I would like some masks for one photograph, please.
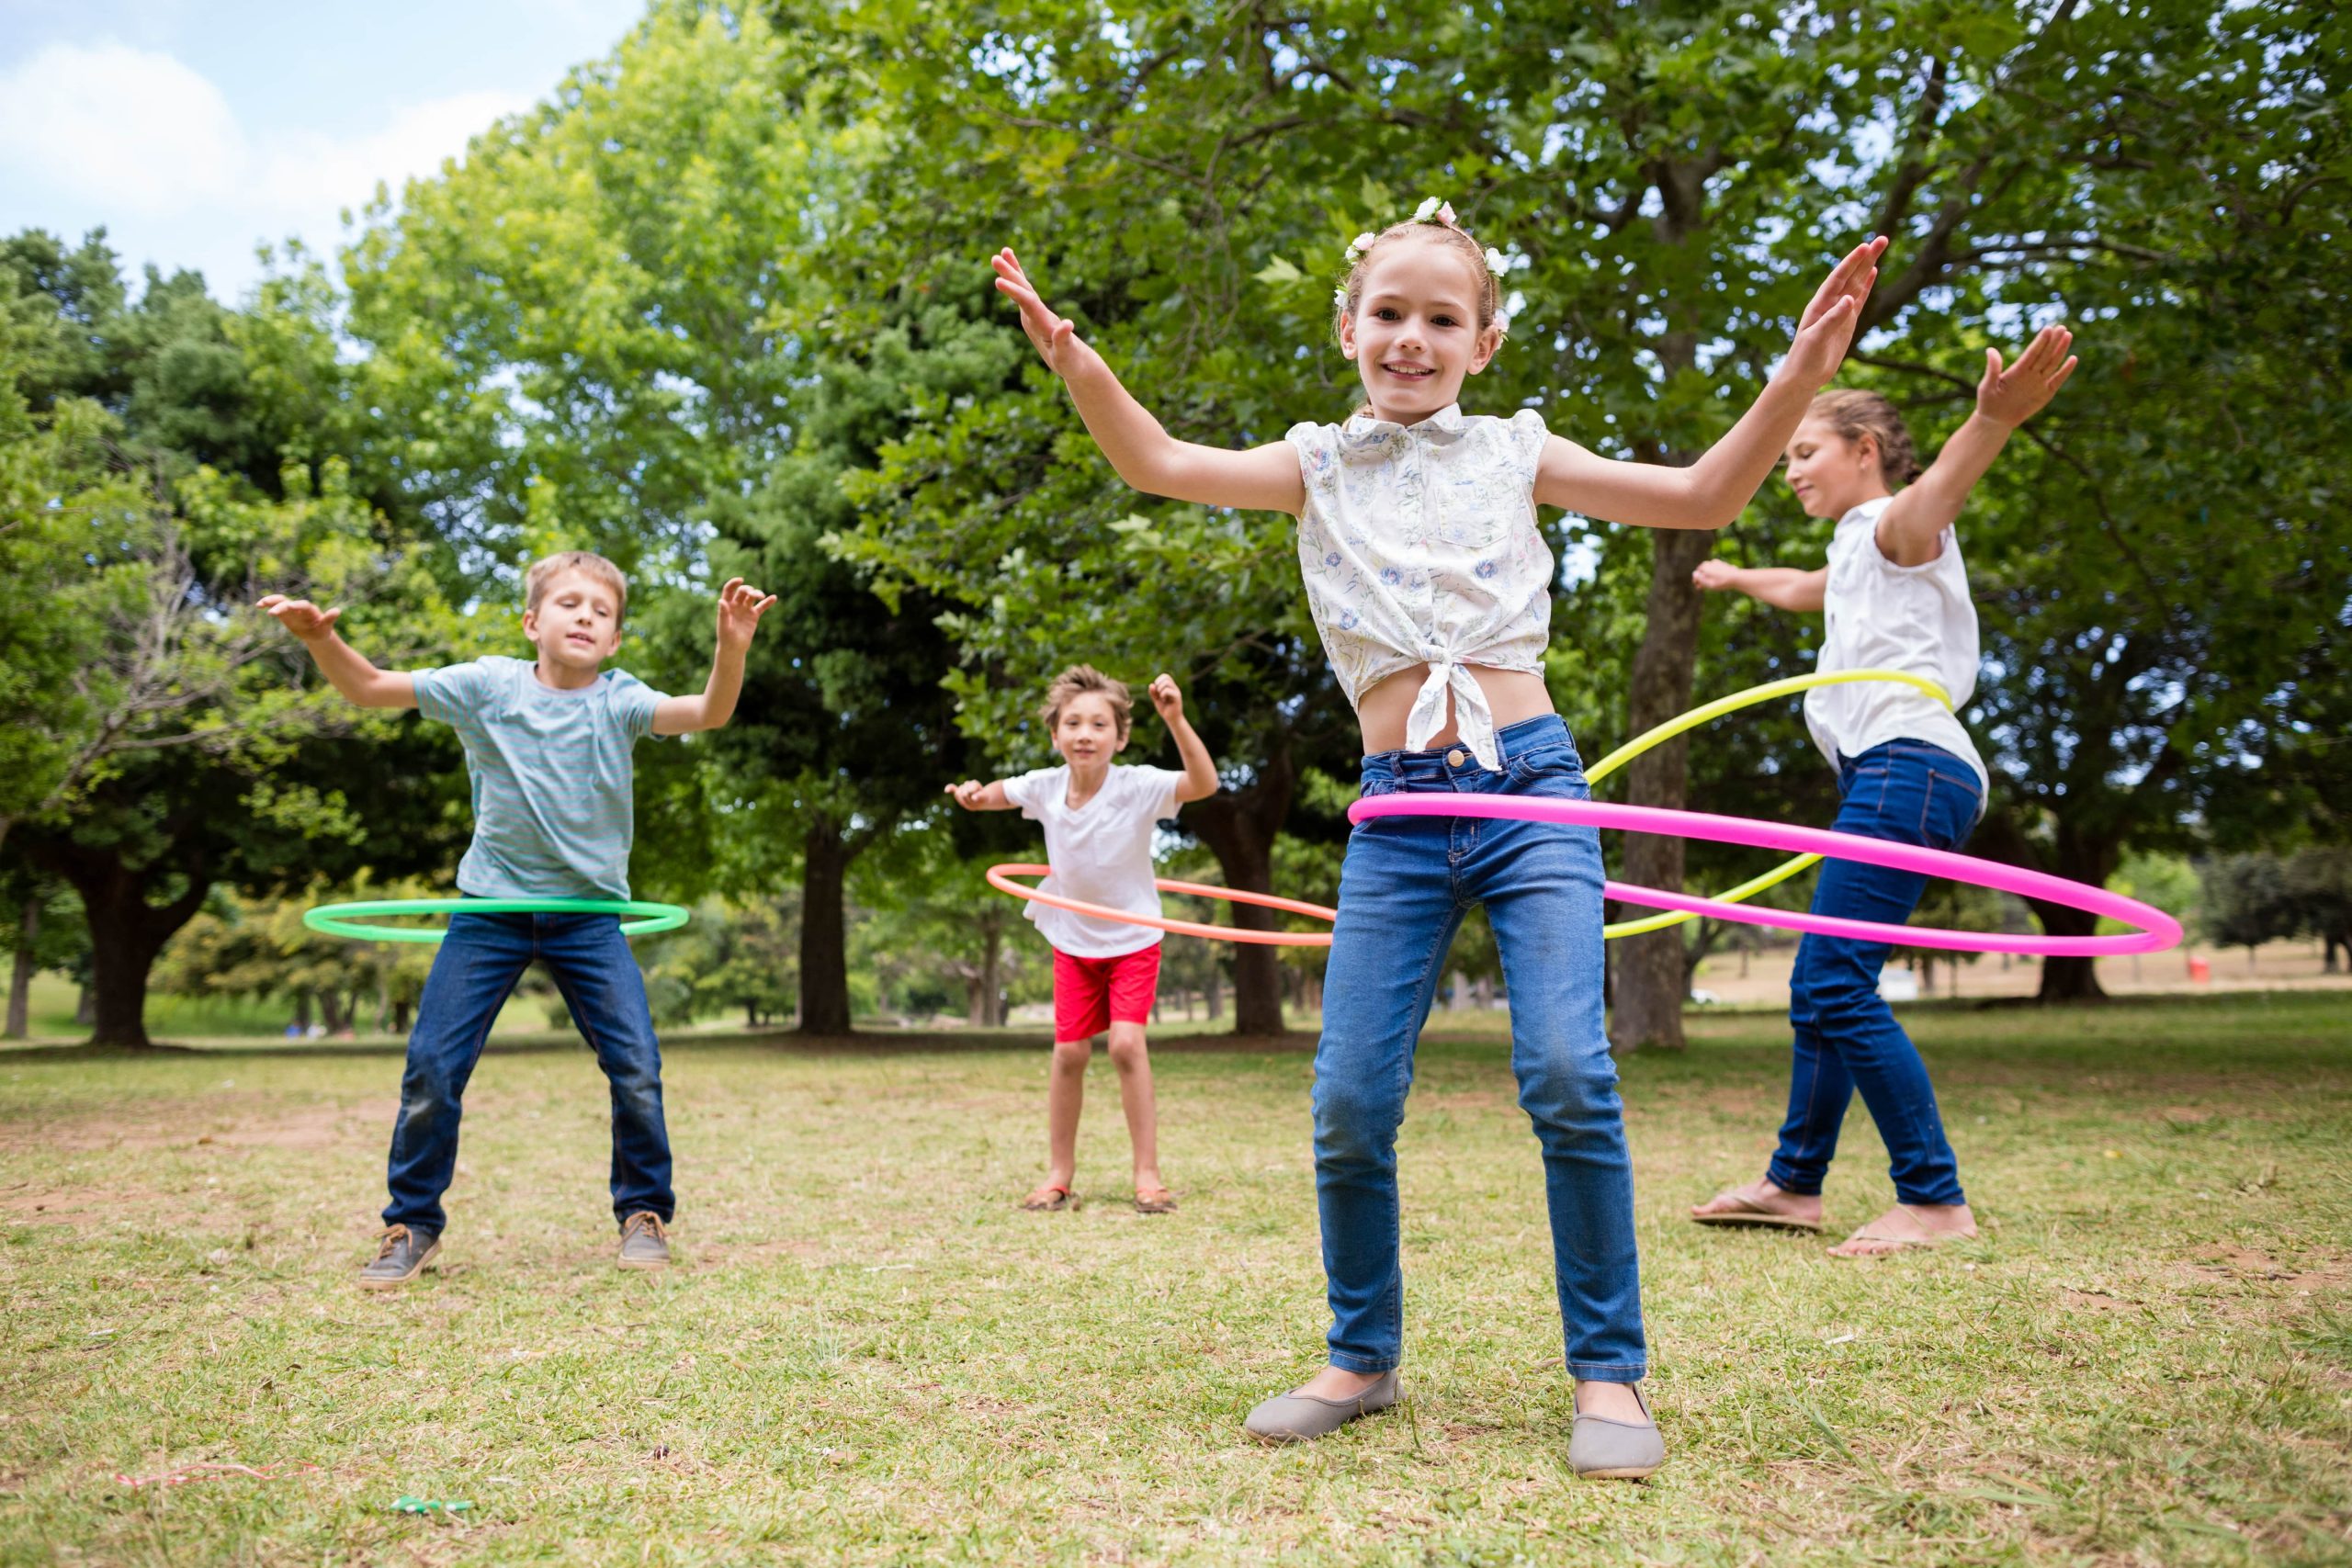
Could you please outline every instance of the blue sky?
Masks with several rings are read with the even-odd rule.
[[[340,209],[363,206],[381,178],[397,192],[403,178],[431,173],[494,119],[548,95],[572,64],[605,54],[644,9],[645,0],[414,0],[402,4],[288,3],[285,0],[0,0],[0,233],[38,226],[74,239],[101,224],[133,275],[143,263],[201,270],[217,296],[235,300],[262,275],[254,247],[294,234],[325,253],[343,242]]]

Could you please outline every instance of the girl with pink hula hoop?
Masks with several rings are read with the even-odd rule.
[[[1877,393],[1837,390],[1818,397],[1787,446],[1789,482],[1808,516],[1838,519],[1825,568],[1745,570],[1710,559],[1693,572],[1699,588],[1741,592],[1777,608],[1826,615],[1820,670],[1875,667],[1909,671],[1939,682],[1962,709],[1973,691],[1979,656],[1978,626],[1952,524],[2014,429],[2044,406],[2075,369],[2067,330],[2044,328],[2011,367],[1991,350],[1973,414],[1923,474],[1899,413]],[[1793,1067],[1784,1123],[1766,1176],[1692,1208],[1699,1224],[1822,1229],[1822,1188],[1851,1098],[1858,1088],[1888,1149],[1897,1204],[1830,1250],[1840,1258],[1881,1255],[1977,1234],[1923,1060],[1877,990],[1889,946],[1812,934],[1803,937],[1791,980]],[[1895,682],[1817,687],[1804,703],[1808,728],[1839,777],[1838,832],[1956,851],[1981,817],[1988,774],[1957,714]],[[1812,904],[1814,913],[1901,924],[1920,900],[1925,876],[1835,858],[1824,863]]]
[[[1009,249],[994,258],[999,288],[1019,305],[1023,328],[1123,479],[1140,491],[1182,501],[1293,514],[1310,609],[1364,734],[1363,791],[1585,798],[1581,765],[1542,679],[1555,563],[1536,523],[1539,504],[1645,527],[1720,528],[1744,509],[1845,353],[1885,241],[1860,245],[1836,266],[1805,311],[1791,353],[1756,404],[1715,446],[1687,468],[1607,460],[1548,431],[1533,409],[1500,418],[1463,414],[1458,394],[1502,346],[1504,256],[1474,242],[1434,197],[1411,218],[1350,244],[1334,316],[1342,354],[1357,362],[1367,401],[1345,424],[1297,423],[1283,440],[1238,452],[1173,439],[1042,298]],[[1663,1443],[1636,1387],[1646,1371],[1629,1156],[1602,1019],[1602,869],[1597,832],[1586,826],[1457,818],[1384,818],[1354,828],[1343,864],[1313,1092],[1317,1181],[1329,1305],[1329,1363],[1304,1384],[1251,1410],[1245,1429],[1269,1443],[1312,1439],[1396,1402],[1404,1337],[1395,1148],[1419,1032],[1453,932],[1471,906],[1487,907],[1512,995],[1513,1068],[1543,1152],[1566,1362],[1577,1390],[1568,1462],[1579,1475],[1642,1478],[1663,1461]]]
[[[1157,917],[1160,910],[1151,852],[1156,823],[1219,788],[1214,760],[1183,715],[1182,696],[1171,676],[1157,676],[1148,693],[1178,745],[1183,771],[1113,763],[1130,736],[1132,700],[1125,685],[1082,663],[1066,670],[1051,683],[1040,716],[1064,764],[984,784],[974,779],[948,786],[947,794],[967,810],[1019,809],[1044,827],[1051,874],[1041,889],[1111,910]],[[1158,1168],[1155,1098],[1145,1032],[1157,987],[1162,941],[1160,931],[1029,900],[1023,911],[1050,942],[1054,956],[1056,1028],[1048,1097],[1049,1158],[1046,1180],[1023,1199],[1023,1209],[1055,1213],[1075,1206],[1076,1137],[1094,1038],[1107,1034],[1131,1139],[1135,1207],[1141,1213],[1171,1213],[1177,1205]]]

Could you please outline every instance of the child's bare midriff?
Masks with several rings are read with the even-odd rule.
[[[1419,665],[1381,680],[1360,700],[1358,712],[1366,754],[1405,749],[1408,715],[1428,677],[1429,666]],[[1496,729],[1555,712],[1544,681],[1537,674],[1477,666],[1465,666],[1487,697]],[[1432,749],[1452,746],[1459,736],[1450,693],[1446,722],[1430,743]]]

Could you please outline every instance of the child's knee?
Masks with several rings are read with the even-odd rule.
[[[1090,1061],[1092,1051],[1091,1037],[1067,1041],[1056,1041],[1053,1049],[1054,1065],[1057,1068],[1067,1071],[1082,1071]]]
[[[1147,1032],[1142,1023],[1113,1022],[1109,1034],[1109,1053],[1114,1064],[1124,1070],[1145,1064],[1148,1060]]]

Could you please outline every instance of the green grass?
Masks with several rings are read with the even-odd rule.
[[[582,1049],[496,1050],[475,1076],[444,1273],[390,1299],[351,1288],[372,1235],[399,1056],[363,1049],[0,1053],[0,1562],[1852,1562],[2216,1563],[2352,1559],[2352,1005],[2308,993],[2048,1011],[1914,1010],[1986,1235],[1931,1256],[1842,1264],[1816,1239],[1693,1228],[1681,1206],[1760,1168],[1779,1111],[1784,1040],[1769,1016],[1703,1017],[1693,1050],[1626,1064],[1656,1401],[1672,1457],[1647,1486],[1573,1483],[1538,1165],[1496,1032],[1483,1027],[1428,1042],[1404,1134],[1409,1407],[1305,1450],[1266,1451],[1240,1437],[1242,1411],[1312,1367],[1323,1330],[1302,1053],[1170,1048],[1158,1057],[1167,1168],[1184,1210],[1148,1220],[1119,1204],[1125,1147],[1108,1064],[1098,1062],[1081,1145],[1080,1213],[1016,1213],[1043,1153],[1043,1051],[932,1040],[860,1052],[696,1041],[673,1050],[667,1077],[680,1164],[682,1268],[650,1278],[609,1268],[604,1086]],[[1829,1204],[1834,1224],[1859,1224],[1887,1201],[1882,1152],[1858,1106]],[[319,1470],[135,1490],[116,1481],[209,1460]],[[401,1495],[471,1501],[454,1519],[390,1512]]]

